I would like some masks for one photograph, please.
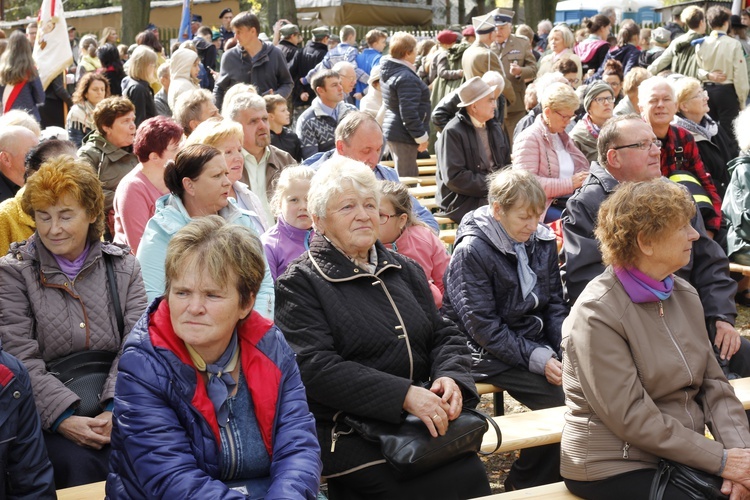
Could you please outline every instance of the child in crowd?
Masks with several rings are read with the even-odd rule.
[[[421,265],[426,275],[437,307],[441,307],[444,290],[443,276],[450,260],[449,256],[443,244],[429,227],[420,221],[413,215],[410,197],[406,186],[400,183],[391,181],[381,181],[381,187],[380,216],[381,214],[380,240],[385,246],[414,260]],[[381,218],[387,218],[384,223]]]
[[[312,219],[307,210],[307,195],[314,172],[311,168],[302,166],[295,166],[284,169],[281,173],[271,203],[278,216],[277,223],[260,237],[268,263],[274,281],[283,273],[291,262],[306,251],[313,234],[312,225]]]
[[[301,141],[297,135],[292,130],[287,127],[290,125],[290,111],[285,98],[278,94],[264,95],[268,116],[269,127],[271,131],[271,144],[276,147],[290,154],[298,162],[302,161]]]

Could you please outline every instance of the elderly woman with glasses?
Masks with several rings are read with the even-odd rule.
[[[516,138],[513,149],[513,167],[527,170],[534,174],[546,193],[547,200],[545,209],[541,215],[545,223],[559,219],[567,199],[583,182],[588,174],[589,162],[564,130],[574,116],[581,102],[574,91],[568,84],[554,83],[545,90],[541,97],[542,113],[537,116],[534,123]]]
[[[689,131],[695,139],[701,159],[712,179],[719,197],[723,199],[730,179],[730,175],[727,169],[727,163],[737,156],[739,152],[734,145],[734,141],[728,137],[723,127],[719,126],[709,115],[708,94],[697,79],[690,77],[685,77],[678,80],[674,83],[677,111],[673,124]]]
[[[490,493],[484,466],[474,453],[410,479],[399,480],[394,469],[385,461],[379,445],[365,440],[343,421],[347,414],[397,424],[407,412],[418,417],[432,436],[443,435],[464,406],[474,407],[478,399],[470,371],[470,355],[464,339],[453,323],[442,318],[435,305],[425,275],[414,261],[388,249],[378,241],[380,226],[388,217],[379,213],[380,188],[371,168],[345,157],[337,155],[324,164],[312,179],[307,202],[316,232],[306,253],[291,264],[276,282],[276,322],[295,351],[311,410],[315,416],[323,463],[323,476],[328,478],[329,499],[349,499],[472,498]]]
[[[664,473],[669,461],[696,469],[731,499],[747,498],[750,481],[750,434],[743,406],[734,394],[706,338],[705,320],[700,297],[691,284],[673,274],[690,262],[693,245],[700,235],[689,223],[697,209],[685,188],[661,178],[637,183],[624,183],[600,206],[596,233],[607,269],[586,286],[563,325],[563,387],[568,408],[561,440],[561,472],[570,491],[585,499],[615,499],[648,498],[653,483],[666,475],[664,499],[710,498],[706,495],[686,493]],[[706,425],[711,430],[712,438],[705,436]]]
[[[595,81],[586,88],[583,103],[586,113],[582,119],[576,123],[570,133],[570,137],[590,163],[598,160],[597,140],[599,133],[605,122],[612,117],[615,99],[613,89],[603,81]]]

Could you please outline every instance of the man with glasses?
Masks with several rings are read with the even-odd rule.
[[[721,200],[711,177],[707,172],[701,159],[695,140],[690,132],[682,128],[671,124],[677,110],[676,100],[674,90],[668,81],[662,77],[652,77],[640,84],[638,91],[638,103],[642,116],[651,127],[657,138],[661,140],[661,172],[663,176],[669,177],[678,171],[683,172],[688,172],[698,180],[705,194],[710,200],[714,210],[702,211],[707,232],[711,238],[720,230],[721,222]]]
[[[662,175],[660,156],[662,144],[649,125],[636,114],[613,117],[601,130],[598,141],[599,161],[592,164],[589,176],[583,185],[568,201],[562,220],[564,242],[561,257],[564,261],[561,272],[566,295],[571,303],[578,298],[588,283],[605,269],[594,233],[599,207],[621,182],[639,182],[655,179]],[[728,364],[728,372],[750,377],[750,342],[742,338],[733,326],[736,316],[735,297],[737,286],[729,274],[728,260],[722,248],[706,233],[700,212],[690,222],[701,236],[693,244],[691,261],[676,274],[689,281],[699,294],[704,310],[709,337],[715,346],[720,363]]]

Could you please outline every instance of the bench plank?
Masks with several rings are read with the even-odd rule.
[[[505,452],[549,444],[560,443],[561,435],[564,424],[564,415],[568,407],[561,406],[547,409],[494,417],[495,422],[499,425],[502,432],[502,443],[497,452]],[[492,451],[498,443],[494,428],[490,428],[484,436],[481,449],[485,451]]]
[[[580,498],[569,492],[563,482],[559,482],[522,490],[496,494],[479,498],[474,500],[506,500],[523,499],[532,500],[536,499],[553,500],[574,500]]]
[[[730,272],[734,272],[743,274],[745,276],[750,276],[750,266],[744,266],[739,264],[733,263],[729,263]]]
[[[436,193],[436,185],[431,185],[429,186],[424,186],[409,188],[408,190],[410,195],[418,199],[426,198],[431,197],[435,197]]]
[[[439,238],[443,243],[451,245],[455,242],[456,234],[457,229],[444,229],[439,232]],[[496,391],[491,391],[494,392]]]
[[[57,490],[57,496],[58,500],[102,500],[105,496],[105,481],[100,481],[102,482],[93,483]]]
[[[434,165],[428,165],[420,166],[418,167],[420,176],[429,175],[435,175],[437,170],[437,168],[436,164],[432,164]]]

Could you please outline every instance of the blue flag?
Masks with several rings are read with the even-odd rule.
[[[187,40],[192,39],[191,24],[191,0],[183,0],[183,4],[182,17],[179,30],[178,41],[181,43]]]

